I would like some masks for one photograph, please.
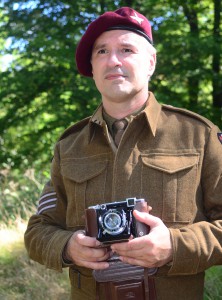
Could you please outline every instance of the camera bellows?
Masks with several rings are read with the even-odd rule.
[[[112,127],[113,125],[114,141],[115,143],[118,148],[118,146],[119,144],[125,129],[126,129],[127,125],[128,125],[128,121],[125,119],[119,119],[121,120],[117,120],[113,123]]]

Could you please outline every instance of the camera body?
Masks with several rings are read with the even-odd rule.
[[[147,202],[143,199],[139,199],[135,198],[126,198],[125,200],[116,202],[100,204],[93,206],[88,207],[85,212],[86,218],[86,234],[89,236],[94,237],[98,240],[104,245],[107,245],[118,242],[123,242],[128,240],[130,236],[137,237],[145,235],[149,233],[149,226],[136,220],[133,215],[133,211],[134,209],[145,212],[148,212],[147,206]]]

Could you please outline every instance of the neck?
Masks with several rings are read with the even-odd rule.
[[[122,101],[109,101],[105,99],[102,99],[103,105],[104,108],[107,114],[116,119],[120,119],[124,118],[129,115],[133,114],[135,111],[140,109],[146,102],[148,98],[148,91],[147,94],[142,97],[141,96],[138,100],[136,97],[130,100],[129,98],[127,101],[120,102]]]

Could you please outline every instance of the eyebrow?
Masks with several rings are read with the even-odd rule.
[[[105,43],[101,44],[95,45],[95,47],[93,47],[93,50],[96,50],[106,47],[106,45],[108,44]]]
[[[93,47],[93,51],[96,50],[103,48],[105,48],[107,45],[107,43],[104,43],[100,44],[95,45],[94,49]],[[121,42],[120,46],[129,47],[136,47],[136,45],[132,44],[133,43]]]

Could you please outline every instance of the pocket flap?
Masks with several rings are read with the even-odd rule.
[[[171,174],[175,173],[182,170],[188,169],[198,164],[199,158],[199,154],[197,153],[193,154],[187,153],[189,154],[179,154],[175,155],[167,154],[150,154],[142,156],[142,160],[144,164],[152,168]]]
[[[78,183],[81,183],[91,179],[97,176],[102,173],[105,169],[109,161],[105,160],[96,160],[92,161],[91,159],[85,159],[78,159],[64,160],[61,164],[61,174],[65,177],[70,179]]]

